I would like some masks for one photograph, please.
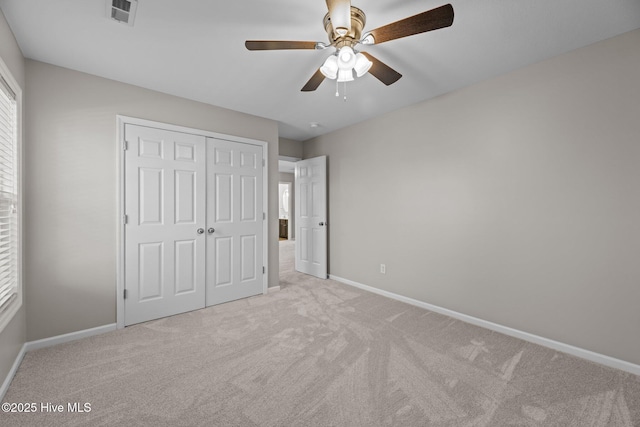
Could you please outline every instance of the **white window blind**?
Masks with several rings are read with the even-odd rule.
[[[17,213],[18,199],[18,176],[17,160],[18,156],[17,137],[17,109],[16,96],[2,76],[0,76],[0,317],[7,311],[17,296],[18,288],[18,217]]]

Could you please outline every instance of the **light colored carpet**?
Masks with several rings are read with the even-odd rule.
[[[601,366],[332,281],[323,281],[285,269],[281,291],[150,322],[94,337],[28,353],[6,395],[5,402],[91,403],[91,412],[79,414],[0,414],[0,426],[110,425],[127,426],[597,426],[640,426],[640,377]]]
[[[295,265],[295,241],[291,240],[285,240],[279,242],[279,259],[280,279],[284,275],[286,276],[285,279],[291,279],[290,273],[294,273]]]

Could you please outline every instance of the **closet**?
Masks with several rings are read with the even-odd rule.
[[[124,324],[128,325],[198,309],[262,293],[264,288],[263,245],[265,237],[263,198],[263,146],[202,135],[127,123],[124,127],[124,257]]]

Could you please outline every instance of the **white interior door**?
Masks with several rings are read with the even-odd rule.
[[[262,147],[254,145],[232,142],[208,137],[207,142],[208,170],[207,175],[207,266],[206,305],[208,306],[263,293],[263,180]]]
[[[125,211],[127,218],[125,229],[125,326],[204,307],[205,299],[205,200],[206,170],[205,137],[127,124],[125,128],[125,139],[128,145],[125,155]]]
[[[296,238],[295,249],[295,270],[315,276],[323,279],[327,279],[327,215],[326,184],[327,180],[326,171],[326,155],[296,162],[295,171],[295,234]]]

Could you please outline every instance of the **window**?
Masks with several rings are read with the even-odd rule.
[[[20,136],[19,131],[20,103],[20,89],[0,58],[0,332],[7,325],[22,304],[20,240],[20,218],[18,214],[20,206]]]

